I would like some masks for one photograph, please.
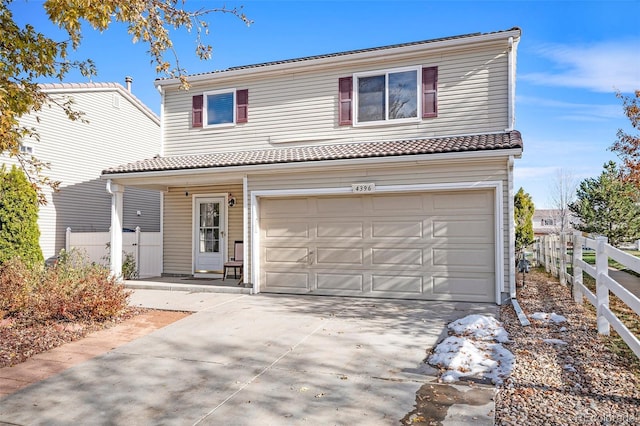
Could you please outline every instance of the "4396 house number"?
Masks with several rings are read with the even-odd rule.
[[[357,184],[352,184],[352,192],[355,193],[370,193],[375,192],[375,183],[359,183]]]

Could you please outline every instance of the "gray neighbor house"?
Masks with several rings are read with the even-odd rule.
[[[76,232],[108,232],[111,225],[110,211],[111,197],[107,192],[101,176],[102,170],[114,164],[130,161],[142,157],[152,157],[160,152],[160,118],[131,93],[131,81],[127,80],[127,88],[117,83],[76,83],[42,84],[41,90],[59,101],[72,100],[74,110],[83,112],[86,122],[70,120],[60,107],[44,108],[40,112],[24,115],[20,120],[20,125],[35,128],[39,135],[39,140],[28,138],[22,141],[21,150],[26,154],[32,154],[42,161],[50,163],[50,169],[42,172],[53,180],[60,182],[59,191],[54,192],[49,188],[43,188],[47,204],[40,207],[38,223],[41,234],[40,245],[45,259],[52,259],[65,247],[66,229],[70,228]],[[130,230],[139,227],[144,231],[160,231],[160,193],[144,189],[130,188],[124,200],[123,227]],[[0,161],[9,167],[18,161],[14,158],[3,155]]]
[[[515,294],[513,199],[513,162],[522,156],[523,140],[514,126],[516,60],[520,28],[487,33],[477,33],[243,66],[189,76],[190,90],[181,90],[179,79],[158,79],[155,84],[161,93],[161,156],[139,156],[139,161],[112,164],[101,173],[112,189],[114,210],[111,230],[127,219],[120,205],[130,190],[162,191],[163,276],[222,277],[224,263],[233,256],[235,242],[243,241],[244,272],[241,281],[255,293],[307,294],[499,303]],[[112,259],[112,270],[119,271],[121,259]],[[116,248],[120,237],[112,235]]]

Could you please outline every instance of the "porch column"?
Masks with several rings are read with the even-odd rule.
[[[111,203],[111,217],[110,240],[110,271],[112,276],[120,280],[122,273],[122,230],[123,202],[124,186],[114,183],[109,179],[106,186],[106,190],[112,196]]]

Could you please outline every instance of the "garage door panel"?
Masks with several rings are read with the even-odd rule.
[[[379,221],[371,223],[372,237],[377,238],[422,238],[423,234],[423,225],[422,221],[394,221],[390,222],[385,222]]]
[[[364,278],[362,274],[339,274],[335,273],[319,272],[317,275],[317,288],[320,290],[334,290],[354,292],[363,292],[363,286]]]
[[[400,268],[411,266],[421,266],[423,263],[423,250],[418,248],[413,249],[401,248],[373,248],[372,251],[371,261],[372,265],[388,265]]]
[[[465,276],[453,276],[449,275],[441,276],[435,275],[431,277],[432,285],[432,290],[434,297],[446,298],[451,296],[455,301],[460,299],[485,301],[492,297],[493,293],[494,279],[492,274],[474,274]]]
[[[455,193],[457,192],[436,194],[431,197],[434,215],[444,212],[449,215],[461,214],[462,215],[485,213],[492,210],[493,198],[489,192],[474,191],[476,192],[467,191],[463,193]]]
[[[265,287],[273,289],[283,289],[287,290],[296,289],[308,291],[309,289],[309,276],[307,273],[291,272],[267,272],[265,275]]]
[[[310,211],[310,203],[312,199],[306,198],[299,198],[271,199],[267,198],[262,200],[260,205],[261,211],[261,217],[266,218],[274,217],[279,218],[284,216],[289,217],[305,217]]]
[[[295,264],[300,263],[308,263],[307,260],[310,255],[309,249],[306,247],[265,247],[264,258],[266,263],[275,264],[291,263]]]
[[[423,277],[419,276],[372,274],[371,278],[372,288],[372,292],[382,292],[394,294],[398,294],[402,293],[409,294],[418,295],[422,294],[422,289]]]
[[[317,248],[317,258],[316,260],[318,265],[325,265],[330,264],[346,266],[354,266],[361,267],[363,264],[364,254],[362,248],[339,248],[336,247],[332,248]]]
[[[284,222],[270,222],[266,221],[261,224],[266,237],[271,238],[283,238],[287,239],[296,238],[302,238],[307,239],[310,235],[308,222],[292,222],[288,221]]]
[[[432,250],[432,265],[437,266],[462,267],[474,269],[474,270],[485,269],[485,267],[493,268],[494,256],[491,247],[479,247],[477,248],[438,248]]]
[[[324,222],[317,222],[316,235],[320,238],[363,238],[364,234],[364,227],[362,222]]]
[[[415,211],[423,211],[424,196],[421,194],[414,194],[412,195],[400,195],[372,196],[372,210],[374,214],[380,213],[387,214],[390,212],[396,212],[401,208],[404,212]]]
[[[433,218],[431,224],[433,238],[440,238],[448,240],[457,239],[463,239],[467,240],[478,239],[485,241],[493,236],[493,218],[480,218],[472,220],[454,220],[442,218]]]
[[[352,198],[340,197],[328,198],[320,198],[316,199],[316,204],[317,212],[319,216],[325,216],[328,214],[337,214],[342,217],[361,216],[365,206],[363,205],[364,199],[361,197]]]

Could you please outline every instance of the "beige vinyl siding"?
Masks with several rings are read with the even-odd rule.
[[[121,164],[152,157],[160,151],[160,124],[153,120],[115,89],[107,91],[97,91],[69,92],[67,96],[74,100],[73,109],[84,112],[83,118],[89,122],[70,121],[59,107],[43,108],[39,113],[24,116],[21,120],[22,125],[37,128],[41,140],[26,140],[34,149],[34,154],[41,160],[52,164],[50,169],[43,173],[54,181],[60,181],[60,191],[55,193],[47,192],[48,205],[40,207],[39,224],[41,231],[41,245],[45,259],[57,254],[65,246],[65,231],[68,226],[77,231],[107,231],[110,226],[110,196],[105,190],[106,182],[100,178],[102,170]],[[147,231],[159,231],[160,196],[158,192],[132,190],[125,190],[124,226],[130,228],[138,226]],[[52,92],[52,98],[61,99],[66,95]],[[143,213],[139,218],[135,213],[138,209]]]
[[[193,232],[193,214],[192,209],[193,197],[206,194],[218,194],[222,195],[230,193],[237,199],[234,207],[227,207],[227,252],[225,260],[233,256],[233,242],[237,240],[243,240],[243,230],[242,226],[243,214],[243,207],[242,184],[219,185],[192,187],[171,187],[164,195],[164,232],[163,236],[164,258],[163,273],[171,275],[188,275],[192,274]],[[189,196],[184,194],[188,190]]]
[[[508,127],[508,58],[505,43],[480,46],[472,50],[460,50],[435,54],[426,51],[423,55],[363,62],[324,69],[319,67],[311,71],[288,73],[260,78],[258,71],[253,77],[238,77],[232,81],[225,81],[224,73],[215,76],[215,80],[209,84],[196,83],[188,92],[167,87],[165,98],[165,136],[164,155],[181,155],[206,152],[269,148],[278,146],[327,143],[409,139],[457,134],[469,134],[502,131]],[[406,66],[438,66],[438,117],[426,119],[410,124],[391,124],[364,126],[338,126],[337,107],[338,79],[359,72],[388,69]],[[191,127],[191,99],[194,94],[225,88],[249,89],[249,122],[228,128],[208,129],[195,129]]]
[[[337,168],[325,169],[318,171],[292,174],[288,173],[277,173],[261,175],[252,175],[248,177],[248,187],[250,191],[296,189],[341,188],[349,187],[354,183],[372,182],[378,186],[395,185],[435,184],[469,182],[502,182],[503,187],[502,202],[503,220],[506,225],[511,220],[508,216],[508,193],[507,158],[496,160],[489,160],[485,159],[441,162],[425,162],[421,164],[404,164],[400,163],[374,166],[369,165],[347,170]],[[509,274],[509,249],[508,226],[505,225],[502,237],[504,248],[504,282],[508,284]],[[245,272],[248,280],[252,283],[251,268],[247,265]]]

